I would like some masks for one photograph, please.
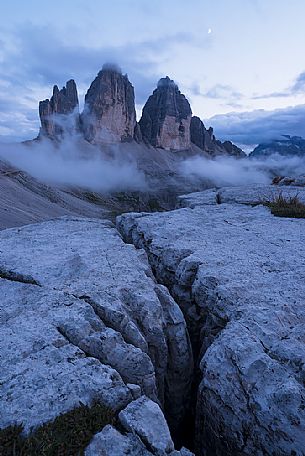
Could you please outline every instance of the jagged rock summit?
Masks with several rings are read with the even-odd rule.
[[[144,140],[153,146],[171,150],[184,150],[189,149],[191,145],[190,136],[190,125],[192,113],[190,105],[187,99],[179,90],[178,86],[168,76],[159,80],[157,88],[149,98],[143,109],[142,117],[139,123]]]
[[[133,139],[136,125],[136,116],[134,96],[134,89],[127,76],[122,74],[120,68],[113,66],[105,65],[99,73],[90,86],[85,97],[85,107],[81,117],[83,130],[85,138],[90,142],[119,142]]]
[[[195,116],[193,116],[191,120],[190,127],[190,134],[192,143],[193,143],[203,150],[210,150],[212,142],[213,142],[213,130],[212,128],[206,129],[203,123],[199,117]]]
[[[46,136],[53,139],[62,136],[67,129],[71,131],[78,127],[79,114],[78,109],[79,104],[78,99],[77,89],[75,81],[71,78],[61,90],[59,90],[57,85],[54,85],[53,90],[53,94],[51,98],[39,102],[39,114],[41,122],[40,136]]]
[[[167,76],[159,80],[157,87],[144,105],[141,120],[137,123],[136,117],[134,89],[127,75],[123,75],[118,66],[106,64],[91,84],[85,96],[85,106],[83,112],[79,116],[77,89],[74,80],[70,80],[61,91],[54,85],[52,98],[40,102],[39,107],[41,126],[39,138],[46,137],[50,139],[60,139],[66,134],[78,132],[87,142],[95,144],[109,144],[133,141],[169,151],[187,151],[192,149],[196,146],[209,156],[213,157],[219,155],[231,155],[240,157],[246,155],[229,141],[222,143],[215,138],[212,128],[206,129],[202,121],[196,116],[192,117],[192,111],[188,100],[180,91],[176,83]]]
[[[201,149],[206,152],[211,156],[224,155],[231,155],[237,157],[245,157],[246,155],[244,152],[230,141],[221,142],[215,138],[214,132],[212,126],[207,130],[204,124],[199,117],[193,116],[191,120],[190,127],[190,134],[191,142]]]

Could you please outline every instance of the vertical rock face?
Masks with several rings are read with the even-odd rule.
[[[91,142],[110,142],[127,141],[133,139],[136,125],[136,117],[134,97],[134,88],[128,79],[127,75],[123,75],[119,69],[114,67],[104,66],[92,83],[85,97],[85,106],[84,111],[81,117],[85,139]]]
[[[66,86],[59,90],[57,84],[53,88],[53,94],[50,100],[48,99],[39,102],[39,113],[41,124],[40,136],[46,136],[53,139],[62,136],[66,130],[74,131],[78,126],[79,121],[78,106],[78,99],[77,88],[74,80],[70,79],[66,84]]]
[[[192,115],[190,104],[174,82],[168,76],[159,80],[157,87],[144,106],[141,120],[137,124],[136,117],[134,89],[127,76],[123,74],[117,66],[106,64],[91,84],[85,97],[85,105],[83,113],[79,116],[77,88],[74,80],[70,80],[60,91],[55,84],[52,97],[39,103],[39,111],[41,126],[39,137],[45,137],[60,140],[67,134],[80,133],[84,139],[93,144],[117,143],[135,140],[139,143],[144,142],[158,148],[175,151],[188,150],[194,144],[212,157],[220,155],[232,155],[238,157],[246,156],[243,151],[229,141],[223,143],[215,138],[212,128],[206,129],[200,118]]]
[[[206,129],[203,123],[199,117],[193,116],[191,120],[190,127],[190,134],[191,142],[198,146],[201,149],[208,152],[212,152],[215,146],[213,148],[213,142],[215,139],[212,128]]]
[[[213,132],[213,128],[206,129],[206,128],[200,118],[194,115],[191,120],[190,127],[190,136],[191,142],[207,153],[212,156],[223,155],[228,155],[238,157],[240,158],[245,156],[245,153],[238,147],[229,141],[222,142],[216,139]]]
[[[192,112],[188,101],[185,97],[179,90],[177,85],[168,77],[160,79],[157,87],[146,103],[143,109],[142,117],[139,123],[144,141],[154,146],[169,150],[184,150],[190,148],[190,124]]]

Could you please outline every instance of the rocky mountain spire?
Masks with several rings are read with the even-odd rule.
[[[245,153],[239,148],[233,144],[229,141],[222,142],[216,139],[212,128],[206,129],[206,128],[200,118],[194,115],[191,120],[190,127],[190,136],[191,142],[201,149],[206,152],[211,156],[224,155],[230,155],[238,157],[244,157]]]
[[[48,99],[39,102],[39,114],[41,122],[40,136],[46,136],[53,139],[62,136],[66,130],[74,131],[78,126],[79,121],[77,88],[74,80],[72,79],[66,83],[66,86],[59,90],[57,84],[53,88],[53,94],[50,100]]]
[[[147,101],[143,109],[141,120],[137,124],[136,117],[134,89],[127,76],[123,74],[117,66],[106,64],[91,84],[85,97],[85,105],[83,113],[79,116],[77,87],[73,79],[69,80],[60,91],[55,84],[52,97],[39,103],[39,112],[41,123],[39,136],[59,140],[67,134],[79,133],[87,141],[94,144],[117,143],[134,140],[139,143],[144,142],[158,148],[176,151],[191,149],[193,143],[210,156],[225,155],[231,155],[239,157],[245,156],[244,152],[229,141],[223,143],[215,138],[212,128],[206,129],[200,118],[192,115],[190,104],[186,98],[180,91],[176,83],[167,76],[159,80],[157,87]]]
[[[88,90],[85,99],[85,107],[81,116],[82,126],[85,138],[91,142],[110,142],[127,141],[133,139],[136,125],[136,117],[134,97],[134,89],[127,76],[122,74],[120,69],[114,66],[104,65],[103,69],[100,71]]]
[[[139,123],[144,141],[154,146],[169,150],[184,150],[190,148],[190,124],[192,112],[188,101],[180,91],[174,81],[167,77],[159,80],[157,88],[149,98],[143,109],[142,117]]]

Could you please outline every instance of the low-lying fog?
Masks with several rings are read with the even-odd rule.
[[[267,158],[257,159],[252,158],[236,159],[232,157],[219,157],[214,160],[210,160],[200,157],[196,157],[185,160],[181,165],[181,172],[186,176],[193,176],[207,179],[217,186],[245,185],[257,183],[262,184],[268,184],[275,175],[286,176],[298,176],[305,173],[305,161],[300,157],[284,157],[277,154]]]
[[[149,186],[143,171],[138,168],[136,159],[130,154],[124,154],[118,146],[112,146],[107,148],[104,153],[96,146],[81,141],[77,136],[67,138],[58,145],[48,140],[35,141],[23,144],[0,144],[0,157],[20,169],[25,171],[37,179],[49,184],[73,186],[88,188],[94,191],[109,192],[127,190],[148,190]],[[199,156],[179,161],[174,165],[178,174],[191,181],[200,178],[208,181],[214,186],[237,185],[246,185],[256,183],[269,183],[274,175],[280,175],[291,176],[305,174],[305,161],[298,157],[284,158],[279,156],[275,156],[265,159],[236,159],[229,157],[220,157],[212,160]],[[150,149],[143,146],[143,154],[151,154]]]

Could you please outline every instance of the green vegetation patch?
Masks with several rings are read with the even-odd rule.
[[[22,436],[23,427],[21,425],[11,426],[4,429],[0,430],[0,456],[79,456],[84,455],[84,450],[88,445],[94,435],[99,432],[106,425],[115,423],[115,413],[96,402],[91,407],[82,405],[64,414],[60,415],[53,421],[45,424],[33,431],[29,436]]]
[[[280,193],[275,196],[269,201],[264,201],[263,204],[270,208],[272,214],[278,217],[301,218],[305,218],[305,204],[300,201],[297,194],[291,197],[285,197],[281,191]]]

